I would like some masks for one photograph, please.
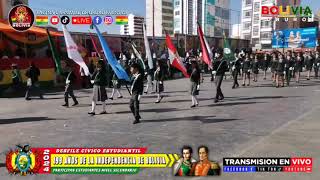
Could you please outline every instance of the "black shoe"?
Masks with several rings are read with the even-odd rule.
[[[199,106],[199,102],[198,104],[195,105],[198,106]]]
[[[68,107],[70,106],[68,104],[64,104],[61,106]]]
[[[137,119],[133,122],[133,124],[137,124],[141,122],[139,121],[141,120]]]
[[[160,103],[160,100],[156,100],[158,101],[155,101],[155,103]]]
[[[111,97],[108,99],[113,100],[113,97]]]
[[[242,86],[245,86],[245,84],[242,84]]]
[[[239,84],[237,84],[236,87],[237,89],[239,86]]]
[[[79,104],[80,103],[76,102],[71,106],[75,106]]]
[[[219,100],[217,99],[215,99],[214,102],[215,103],[219,102]]]
[[[119,96],[118,99],[124,98],[123,97],[123,96]]]
[[[107,112],[106,111],[102,111],[102,112],[99,113],[101,114],[107,114]]]
[[[94,116],[95,114],[95,112],[88,112],[88,114]]]
[[[247,86],[250,86],[250,84],[247,84]]]
[[[307,80],[310,80],[310,78],[307,78]]]
[[[44,97],[42,96],[40,96],[40,99],[44,99]]]
[[[30,101],[28,100],[32,100],[29,98],[25,98],[25,100]]]
[[[196,105],[192,105],[192,106],[189,107],[192,108],[196,107]]]
[[[148,94],[148,92],[143,92],[146,94]]]
[[[219,100],[224,100],[224,97],[218,97],[220,98],[217,100],[221,101]]]
[[[235,89],[235,86],[232,86],[232,89]]]

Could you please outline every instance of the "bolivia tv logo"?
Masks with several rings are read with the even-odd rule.
[[[288,18],[293,18],[293,21],[297,21],[298,19],[296,18],[301,18],[301,21],[309,21],[307,22],[313,21],[313,15],[311,10],[309,6],[304,7],[300,6],[261,6],[261,15],[264,17],[274,17],[275,19],[275,21],[279,21],[279,18],[284,18],[284,21],[288,21],[290,19]]]
[[[14,29],[21,32],[25,31],[32,27],[34,20],[34,14],[32,10],[27,6],[23,5],[17,5],[10,10],[8,18],[9,22],[9,23],[12,27]]]

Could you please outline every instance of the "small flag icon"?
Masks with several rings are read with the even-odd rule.
[[[44,25],[48,25],[48,16],[36,16],[36,24],[42,26]]]
[[[116,16],[116,24],[119,25],[124,25],[128,24],[128,16]]]

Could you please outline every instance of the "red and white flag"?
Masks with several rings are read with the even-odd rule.
[[[166,44],[168,48],[168,49],[170,64],[179,70],[183,73],[185,77],[189,78],[190,76],[188,74],[186,69],[184,65],[180,60],[180,58],[174,45],[168,33],[166,33]]]
[[[200,45],[201,45],[203,61],[208,65],[210,69],[212,69],[212,65],[210,56],[209,52],[211,51],[209,48],[208,44],[201,28],[198,22],[198,33],[200,41]]]

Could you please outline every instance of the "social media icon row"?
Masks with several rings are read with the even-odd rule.
[[[50,22],[52,25],[56,25],[60,23],[61,21],[61,24],[66,25],[70,23],[76,25],[82,25],[80,24],[88,25],[93,24],[98,25],[104,23],[102,24],[111,25],[114,21],[114,20],[112,16],[106,16],[102,18],[103,17],[97,16],[93,17],[89,16],[72,16],[71,18],[68,16],[63,16],[60,18],[57,16],[51,16],[50,21]],[[36,24],[40,26],[48,25],[49,19],[49,17],[47,16],[36,16]],[[116,16],[116,24],[121,25],[123,25],[128,23],[128,17],[126,16]]]

